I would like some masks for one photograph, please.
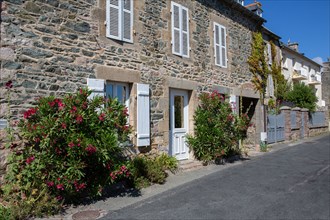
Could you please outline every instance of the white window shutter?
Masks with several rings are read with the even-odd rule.
[[[107,0],[106,5],[106,22],[107,26],[106,31],[107,37],[109,37],[115,39],[121,40],[122,36],[121,35],[122,30],[121,25],[121,0]]]
[[[172,15],[171,15],[172,33],[172,53],[177,55],[181,55],[181,32],[180,11],[180,5],[177,4],[173,2],[171,4]]]
[[[272,62],[271,47],[271,44],[269,43],[267,43],[267,48],[268,58],[268,62],[271,66]]]
[[[87,78],[87,84],[88,88],[92,91],[91,96],[90,94],[89,99],[91,99],[97,96],[101,96],[104,97],[105,93],[105,80],[101,79],[97,79]]]
[[[183,7],[181,7],[181,36],[182,44],[181,42],[182,48],[181,53],[182,51],[182,56],[187,57],[189,57],[189,16],[188,9]]]
[[[133,40],[132,36],[133,18],[133,0],[124,0],[123,3],[123,40],[128,42],[132,42]]]
[[[217,65],[221,65],[220,58],[220,35],[219,24],[218,26],[215,22],[214,24],[214,50],[215,64]]]
[[[269,97],[274,97],[274,85],[272,75],[268,75],[267,84],[267,89]]]
[[[150,145],[150,113],[149,94],[149,85],[147,84],[137,84],[137,146],[146,146]]]
[[[230,95],[230,100],[229,100],[232,110],[233,113],[237,113],[238,111],[238,105],[237,107],[238,102],[238,98],[234,95]]]
[[[223,67],[227,67],[227,56],[226,39],[226,28],[222,26],[220,26],[220,38],[221,42],[220,40],[221,50],[221,66]]]

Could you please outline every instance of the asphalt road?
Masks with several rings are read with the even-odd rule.
[[[298,219],[330,219],[330,135],[298,145],[287,147],[232,167],[214,173],[140,202],[116,211],[108,213],[103,219]]]

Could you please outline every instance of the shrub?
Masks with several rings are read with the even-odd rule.
[[[177,164],[177,160],[173,157],[171,157],[166,154],[162,154],[152,158],[145,156],[138,156],[134,158],[130,161],[129,167],[132,173],[132,177],[133,185],[138,188],[142,188],[148,186],[152,183],[163,184],[167,176],[166,170],[173,172],[177,169],[178,165]]]
[[[56,98],[52,96],[41,98],[37,101],[35,107],[31,108],[24,113],[24,118],[20,121],[19,126],[23,140],[23,148],[13,143],[11,147],[12,153],[8,160],[9,171],[6,175],[6,184],[3,188],[5,197],[16,196],[14,200],[31,203],[31,210],[37,209],[36,200],[45,200],[44,205],[39,209],[47,209],[47,205],[54,197],[60,202],[70,202],[82,197],[99,195],[105,185],[118,181],[131,175],[125,164],[125,159],[123,153],[123,148],[118,144],[127,140],[130,128],[127,124],[127,109],[115,99],[106,99],[99,97],[92,99],[87,98],[91,92],[86,89],[81,89],[75,93],[66,95],[63,99]]]
[[[288,101],[293,102],[296,106],[302,108],[306,108],[310,110],[308,111],[314,112],[316,108],[316,103],[318,100],[318,99],[315,94],[315,93],[311,87],[302,83],[295,83],[293,86],[292,90],[287,93],[286,97],[286,101]]]
[[[250,120],[246,113],[239,116],[233,113],[230,104],[225,101],[225,96],[222,95],[215,91],[210,94],[206,93],[201,94],[199,98],[201,103],[198,107],[194,115],[195,126],[194,131],[194,136],[190,135],[187,136],[187,143],[192,148],[196,158],[205,162],[211,161],[217,157],[227,157],[232,155],[238,153],[237,144],[238,146],[238,140],[245,138],[247,129],[250,124]]]

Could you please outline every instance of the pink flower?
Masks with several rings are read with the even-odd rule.
[[[102,121],[106,120],[105,119],[105,113],[101,113],[99,116],[99,120]]]
[[[63,129],[66,129],[67,125],[64,123],[62,123],[61,126]]]
[[[48,103],[50,107],[54,107],[55,106],[55,102],[53,100],[52,102],[48,102]]]
[[[71,114],[75,113],[77,111],[77,107],[75,106],[74,105],[70,111]]]
[[[121,171],[125,172],[127,169],[128,168],[124,165],[122,166],[121,167]]]
[[[128,109],[126,107],[123,111],[123,115],[126,116],[128,116]]]
[[[75,146],[76,145],[72,142],[71,142],[67,145],[71,148]]]
[[[111,172],[110,175],[111,179],[114,180],[117,178],[116,175],[116,173],[115,172]]]
[[[62,196],[58,196],[55,198],[59,201],[63,199],[63,197]]]
[[[77,124],[78,124],[82,123],[83,119],[84,118],[80,115],[79,114],[76,118],[76,120]]]
[[[26,160],[27,165],[28,164],[32,163],[35,159],[34,155],[33,157],[32,155],[30,158],[29,156]]]
[[[63,110],[65,106],[65,104],[64,104],[60,101],[57,103],[58,105],[59,110]]]
[[[27,119],[31,117],[29,116],[33,116],[35,113],[36,115],[36,113],[38,109],[39,108],[32,108],[30,109],[25,112],[24,113],[24,118]]]
[[[48,187],[53,187],[54,186],[54,182],[51,181],[46,183]]]
[[[85,102],[82,104],[82,108],[85,109],[87,108],[87,102]]]
[[[85,149],[89,154],[89,155],[93,154],[97,151],[96,147],[92,146],[94,145],[89,144]]]
[[[9,89],[13,87],[12,82],[10,79],[5,85],[6,89]]]
[[[56,188],[59,190],[64,190],[64,185],[62,184],[57,184]]]

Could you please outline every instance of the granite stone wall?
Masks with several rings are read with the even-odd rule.
[[[146,83],[150,85],[151,93],[150,102],[152,146],[160,150],[168,151],[169,139],[169,94],[170,88],[184,89],[189,91],[190,133],[193,126],[192,115],[198,103],[197,97],[201,92],[214,90],[215,85],[219,88],[224,88],[232,94],[250,97],[258,99],[259,95],[253,92],[253,88],[243,86],[250,84],[251,74],[248,69],[247,59],[250,54],[252,37],[251,33],[261,27],[262,20],[239,5],[230,1],[182,0],[174,1],[188,8],[189,12],[190,44],[190,58],[184,58],[172,54],[171,41],[171,1],[163,0],[144,0],[134,1],[133,36],[133,43],[127,43],[107,38],[105,34],[105,0],[81,0],[77,1],[65,0],[6,0],[1,3],[1,46],[0,50],[1,76],[0,118],[4,118],[8,108],[3,85],[9,80],[13,81],[14,87],[11,96],[10,108],[13,120],[19,118],[25,109],[31,107],[36,97],[50,95],[61,95],[75,91],[77,88],[86,86],[86,78],[100,78],[110,81],[116,81],[129,83],[131,88],[130,109],[130,124],[136,125],[134,92],[136,83]],[[214,65],[213,36],[213,25],[214,21],[226,27],[227,33],[227,42],[228,68],[222,68]],[[260,120],[259,115],[259,103],[252,120],[255,124],[254,130],[249,132],[251,144],[259,143]]]

